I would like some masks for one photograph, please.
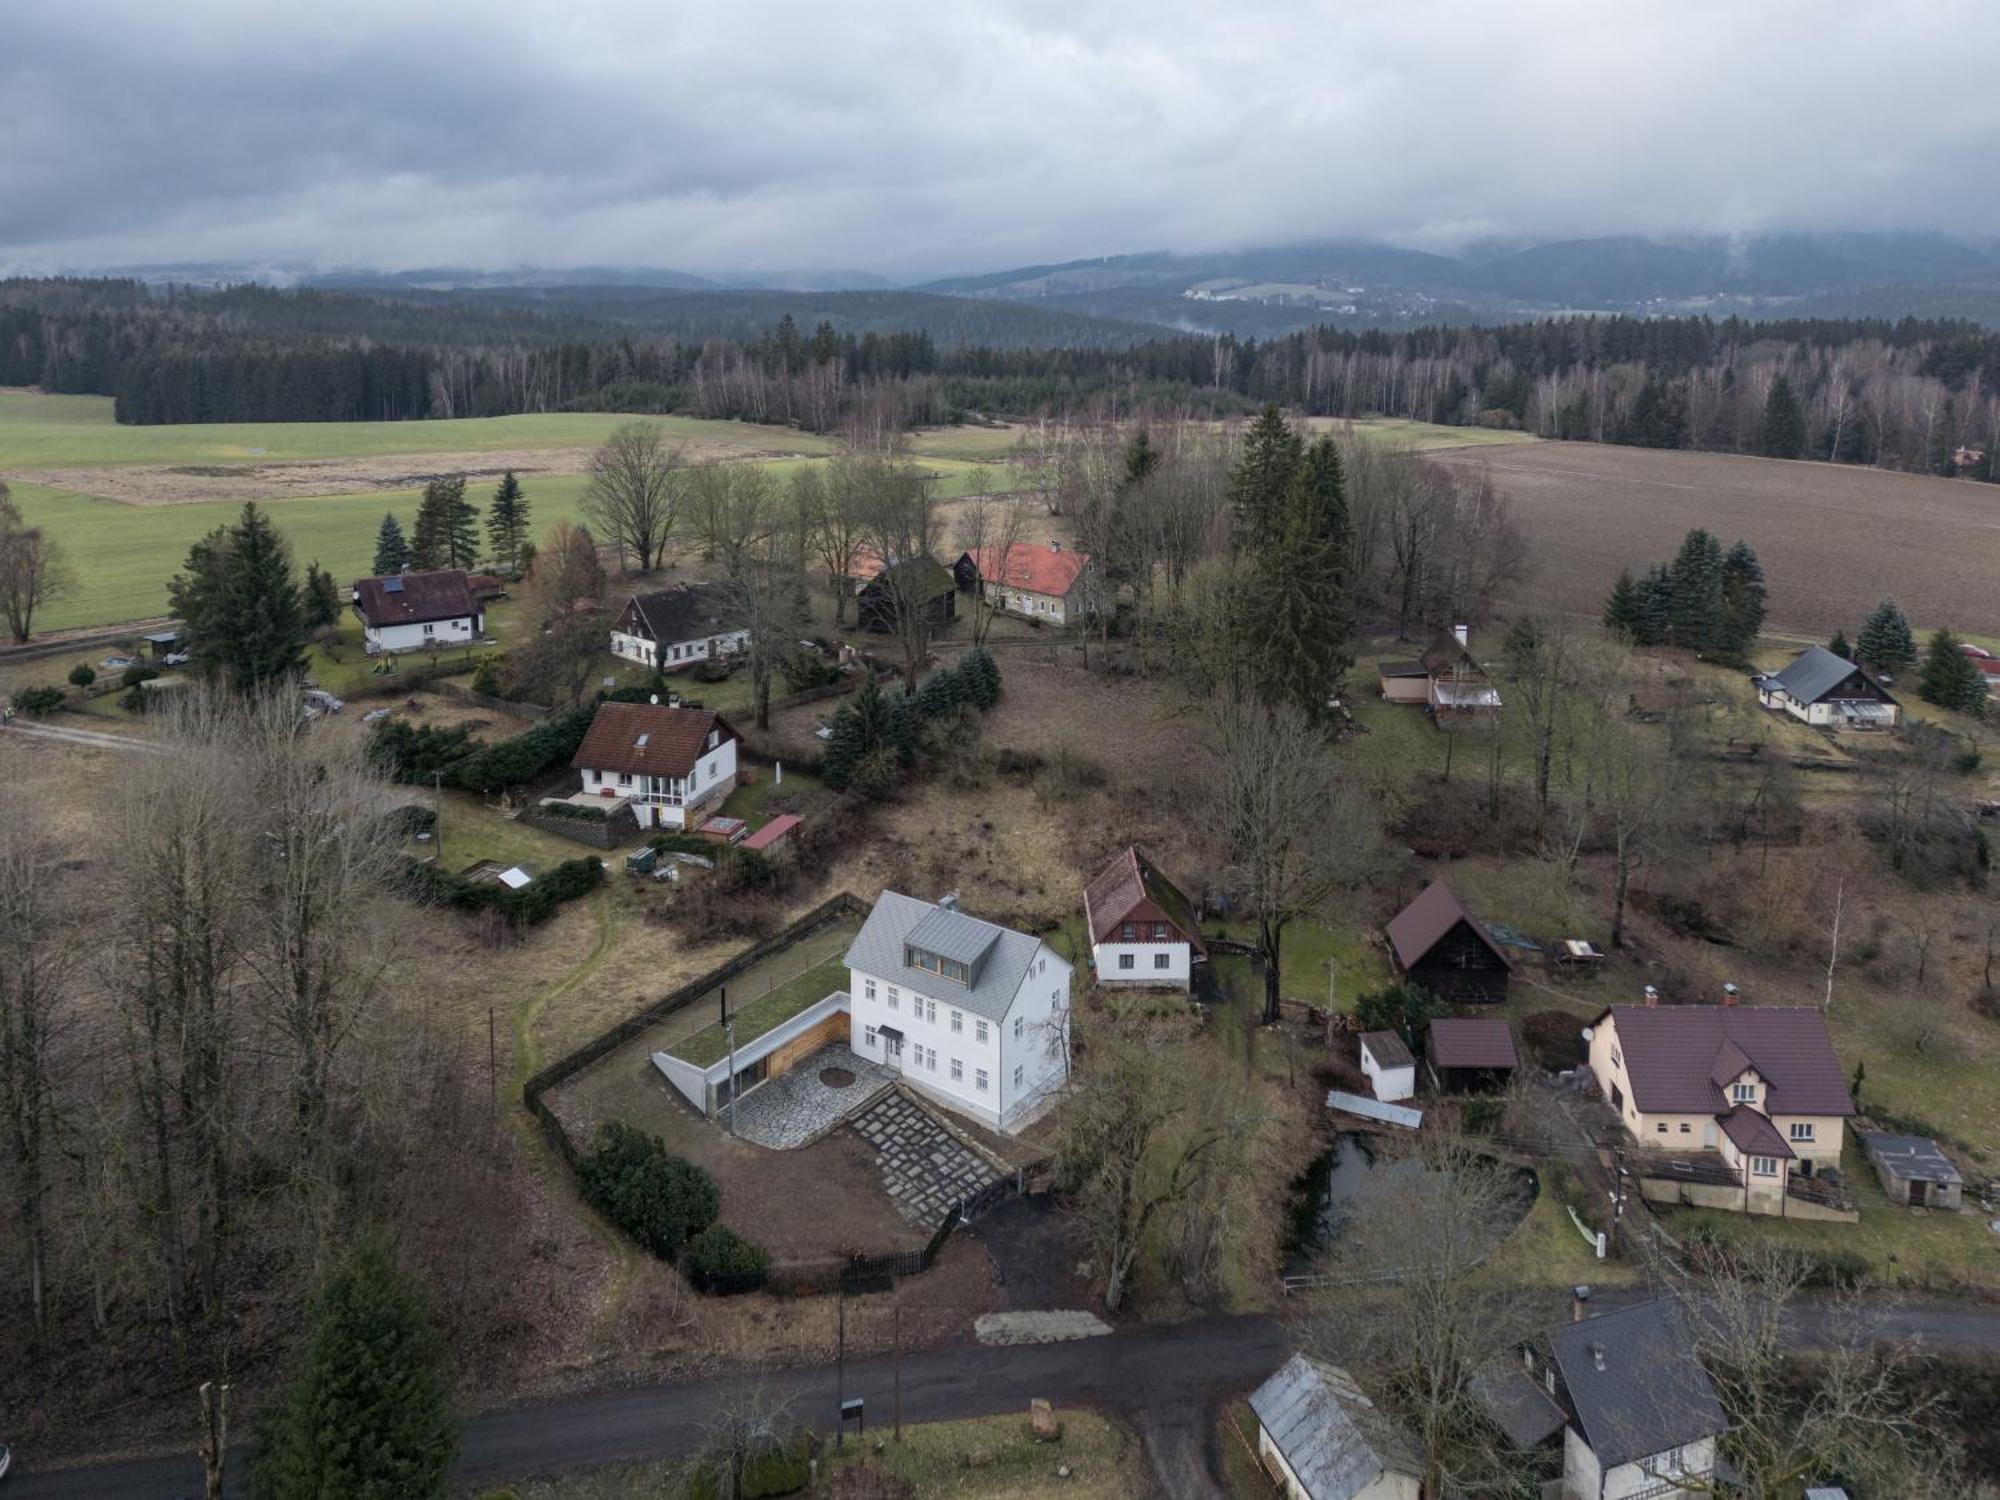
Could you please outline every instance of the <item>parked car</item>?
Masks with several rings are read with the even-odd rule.
[[[367,712],[363,717],[363,723],[373,723],[389,717],[393,711],[387,707],[378,707]]]
[[[164,665],[171,666],[185,665],[191,661],[191,652],[184,650],[167,653],[162,659]]]
[[[331,693],[319,688],[307,688],[303,694],[303,700],[309,713],[337,714],[345,707],[344,701]]]

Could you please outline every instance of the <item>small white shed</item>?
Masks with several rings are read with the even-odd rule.
[[[1363,1033],[1360,1042],[1360,1066],[1378,1100],[1392,1103],[1414,1096],[1416,1066],[1413,1054],[1400,1036],[1390,1030]]]

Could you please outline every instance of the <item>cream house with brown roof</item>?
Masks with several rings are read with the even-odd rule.
[[[1588,1031],[1590,1066],[1602,1095],[1641,1147],[1664,1152],[1713,1153],[1741,1186],[1743,1207],[1753,1212],[1782,1212],[1788,1181],[1839,1165],[1847,1119],[1856,1112],[1821,1013],[1812,1008],[1725,1005],[1611,1007],[1598,1016]]]

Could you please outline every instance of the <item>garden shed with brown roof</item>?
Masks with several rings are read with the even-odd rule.
[[[1498,1003],[1506,999],[1512,964],[1506,953],[1442,879],[1433,882],[1389,922],[1386,931],[1395,960],[1406,981],[1452,1003]]]

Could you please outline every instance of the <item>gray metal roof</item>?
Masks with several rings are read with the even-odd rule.
[[[1805,705],[1818,702],[1859,669],[1856,664],[1820,646],[1812,646],[1800,654],[1793,662],[1770,678],[1793,699]]]
[[[1675,1302],[1657,1299],[1560,1327],[1549,1340],[1579,1429],[1602,1465],[1608,1467],[1640,1460],[1725,1431],[1728,1421],[1710,1380],[1694,1353],[1694,1340]]]
[[[1409,1440],[1389,1417],[1380,1412],[1343,1369],[1301,1354],[1294,1356],[1250,1396],[1251,1408],[1311,1500],[1349,1500],[1389,1471],[1420,1479],[1422,1467]]]
[[[1001,929],[993,925],[967,916],[960,911],[939,906],[909,931],[906,940],[909,946],[970,966],[976,966],[993,946]]]
[[[1040,939],[891,891],[884,891],[845,955],[845,965],[996,1021],[1004,1019],[1041,945]],[[905,952],[917,930],[937,914],[952,918],[951,931],[958,934],[960,925],[990,935],[983,960],[973,967],[973,982],[968,988],[934,974],[908,967]]]
[[[1903,1179],[1950,1184],[1962,1184],[1962,1176],[1934,1140],[1914,1136],[1862,1131],[1857,1132],[1867,1154],[1877,1163]]]

